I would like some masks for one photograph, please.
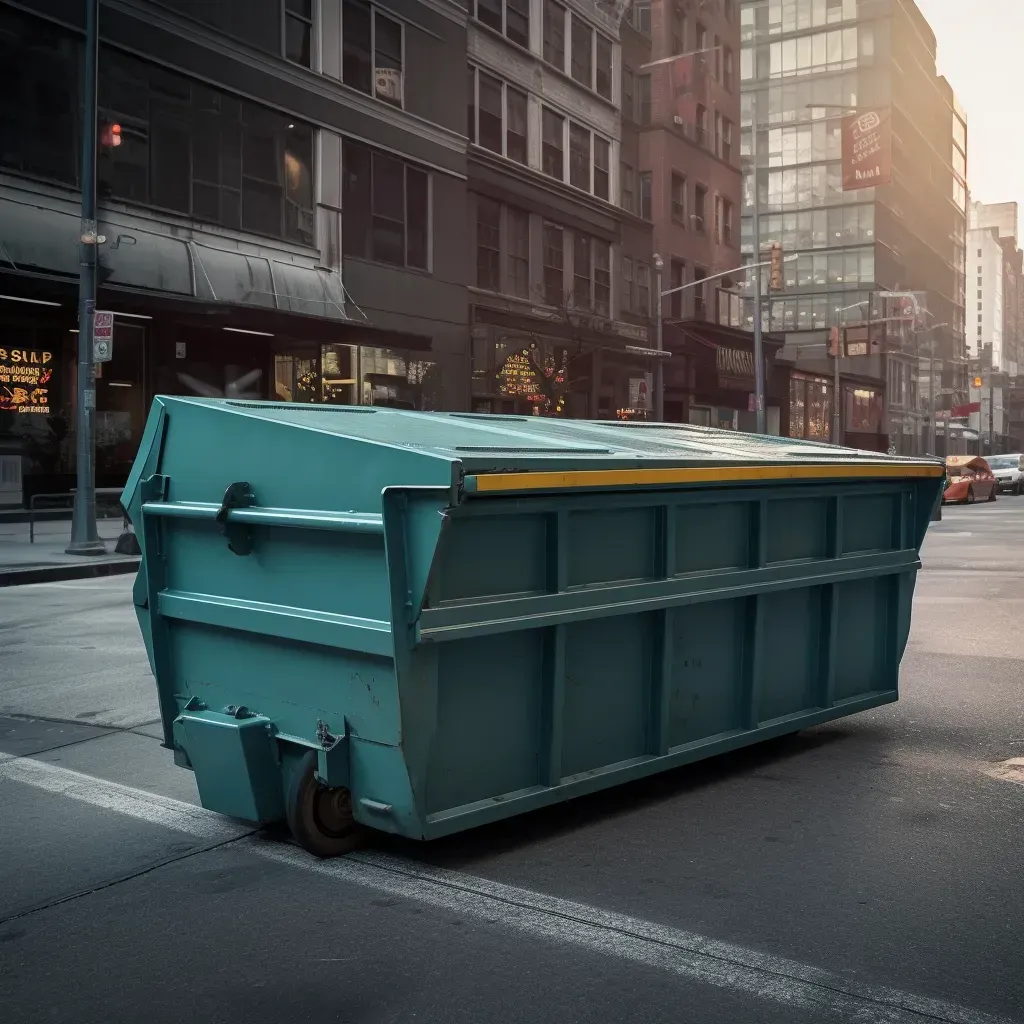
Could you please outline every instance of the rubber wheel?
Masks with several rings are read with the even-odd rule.
[[[1024,496],[1024,478],[1018,481],[1016,490],[1017,496]]]
[[[287,796],[286,812],[289,828],[295,840],[310,853],[323,859],[339,856],[358,848],[365,840],[366,831],[353,817],[350,791],[342,787],[330,789],[318,781],[316,774],[318,760],[316,750],[305,753],[293,772]]]
[[[965,501],[966,504],[973,504],[975,501],[975,495],[973,489],[973,487],[969,487]]]
[[[989,502],[995,502],[997,499],[997,494],[996,489],[994,485],[987,500]]]

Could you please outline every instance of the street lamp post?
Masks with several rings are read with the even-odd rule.
[[[663,349],[662,310],[663,295],[662,290],[662,281],[663,261],[659,254],[654,254],[653,261],[655,272],[655,347],[660,353]],[[655,421],[664,423],[664,379],[663,362],[660,357],[655,360],[654,377],[654,405]]]
[[[77,385],[76,468],[77,479],[70,540],[66,553],[78,555],[106,554],[106,547],[99,537],[96,523],[94,419],[95,411],[95,374],[93,346],[93,333],[96,291],[97,246],[101,239],[97,232],[96,208],[97,86],[98,51],[98,16],[99,0],[86,0],[86,35],[84,52],[83,113],[81,187],[80,274]]]
[[[751,93],[751,161],[753,169],[752,226],[753,231],[754,275],[754,314],[753,333],[756,416],[757,432],[762,435],[766,433],[765,389],[763,356],[762,319],[762,290],[760,228],[759,179],[757,133],[758,135],[757,91]]]

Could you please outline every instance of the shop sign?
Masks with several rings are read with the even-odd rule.
[[[650,399],[653,389],[653,374],[647,374],[641,378],[629,378],[629,402],[630,410],[646,413],[650,408]]]
[[[48,415],[51,411],[51,394],[53,386],[53,353],[45,350],[0,347],[0,411]]]
[[[507,356],[496,375],[499,393],[509,396],[524,399],[536,407],[535,411],[559,414],[564,409],[565,395],[558,392],[566,385],[568,354],[563,349],[560,366],[553,357],[544,357],[535,343]]]
[[[720,388],[724,389],[749,391],[754,378],[754,362],[753,353],[747,350],[718,346],[716,350],[716,364]]]
[[[892,163],[891,116],[888,110],[876,110],[845,117],[842,122],[842,189],[848,191],[889,184],[891,180]]]

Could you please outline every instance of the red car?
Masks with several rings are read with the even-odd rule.
[[[943,495],[943,503],[954,503],[971,504],[980,500],[995,501],[997,496],[997,481],[987,461],[979,456],[960,455],[946,457],[946,488]]]

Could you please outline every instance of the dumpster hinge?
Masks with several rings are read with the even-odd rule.
[[[244,556],[252,553],[252,534],[250,526],[243,524],[234,524],[229,521],[229,512],[233,509],[252,507],[257,503],[249,482],[234,482],[226,489],[221,506],[216,516],[216,522],[221,526],[221,532],[228,538],[228,548],[237,555]]]
[[[317,778],[322,784],[331,788],[342,786],[347,788],[349,783],[348,736],[333,736],[325,722],[317,720],[316,739],[320,747],[318,752]]]

